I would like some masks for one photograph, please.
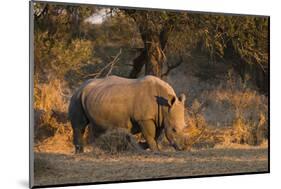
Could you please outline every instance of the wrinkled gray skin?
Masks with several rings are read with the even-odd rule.
[[[75,152],[79,153],[83,152],[83,136],[86,126],[89,125],[94,139],[105,132],[107,130],[117,128],[124,128],[133,134],[142,133],[148,144],[150,149],[155,151],[159,150],[157,140],[163,129],[167,138],[172,146],[178,150],[184,150],[186,139],[183,134],[183,130],[185,126],[184,115],[184,105],[185,97],[183,94],[178,98],[170,85],[156,77],[152,76],[147,76],[137,79],[127,79],[115,76],[110,76],[103,79],[94,79],[86,81],[74,94],[71,99],[69,107],[69,117],[73,130],[73,140],[75,147]]]

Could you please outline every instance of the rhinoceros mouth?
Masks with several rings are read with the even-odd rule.
[[[175,150],[179,151],[183,150],[173,141],[168,139],[170,144]]]
[[[170,144],[178,151],[181,151],[181,149],[174,143]]]

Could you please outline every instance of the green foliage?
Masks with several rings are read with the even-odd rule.
[[[47,32],[40,32],[35,34],[35,73],[39,74],[50,73],[55,77],[60,78],[64,77],[67,71],[71,69],[76,69],[80,67],[84,62],[84,64],[91,60],[92,53],[93,49],[93,45],[91,41],[87,40],[79,39],[74,39],[68,42],[62,39],[58,39],[55,43],[51,43],[47,35]]]
[[[210,62],[216,62],[219,60],[223,60],[228,63],[227,59],[238,59],[241,63],[240,67],[247,65],[252,65],[248,68],[253,73],[246,73],[253,78],[260,72],[266,77],[268,70],[268,17],[209,14],[203,14],[184,12],[144,10],[99,8],[95,6],[86,6],[62,5],[50,3],[35,3],[34,5],[35,31],[35,72],[44,77],[50,73],[54,76],[63,78],[66,73],[70,70],[79,70],[83,65],[93,61],[93,52],[98,48],[107,46],[116,47],[125,47],[135,49],[143,48],[148,45],[146,48],[153,48],[149,52],[159,61],[166,57],[192,56],[192,51],[198,50],[210,54]],[[107,12],[103,23],[94,25],[86,21],[94,14],[100,14],[100,12]],[[160,45],[165,57],[157,52]],[[151,41],[157,46],[148,46]],[[257,78],[261,81],[265,78]]]
[[[53,36],[53,39],[57,38],[61,38],[70,39],[74,37],[78,37],[79,38],[84,37],[85,33],[82,31],[85,27],[86,23],[84,23],[84,20],[93,14],[95,10],[95,6],[88,6],[62,5],[50,3],[45,3],[38,2],[34,3],[35,31],[48,31],[48,34]]]
[[[34,64],[35,68],[34,73],[34,105],[33,103],[35,114],[35,138],[36,142],[40,141],[56,134],[62,129],[66,136],[69,135],[64,132],[65,126],[69,127],[65,122],[61,123],[62,118],[66,115],[69,97],[68,82],[65,81],[65,75],[71,70],[79,71],[82,66],[92,61],[94,43],[85,36],[88,25],[84,21],[84,19],[91,15],[93,10],[92,7],[55,5],[51,3],[36,3],[34,5]]]
[[[212,58],[218,57],[225,58],[225,52],[230,46],[232,53],[237,53],[243,61],[248,64],[260,64],[267,67],[268,61],[268,17],[242,16],[219,15],[207,14],[193,14],[189,13],[186,20],[186,24],[174,31],[175,38],[171,35],[170,47],[182,48],[185,52],[187,50],[183,46],[188,46],[192,50],[198,43],[201,44],[201,50],[209,53]],[[184,14],[183,12],[178,14]]]
[[[142,10],[133,10],[121,9],[122,12],[133,20],[138,28],[144,44],[144,48],[155,49],[147,53],[152,55],[157,54],[157,49],[161,48],[167,57],[186,56],[192,56],[192,52],[199,51],[209,54],[210,62],[224,62],[232,65],[234,59],[236,62],[236,69],[243,79],[247,74],[255,84],[265,92],[267,91],[266,78],[268,74],[268,45],[269,41],[268,36],[268,17],[256,16],[223,15],[221,14],[208,14],[183,12]],[[150,47],[151,42],[159,48]],[[157,64],[162,64],[160,57]]]
[[[90,16],[94,10],[92,7],[80,6],[73,6],[55,5],[51,3],[34,3],[34,14],[35,24],[34,28],[35,34],[34,33],[35,59],[35,77],[41,81],[43,81],[50,77],[62,79],[69,70],[74,69],[78,69],[82,65],[91,61],[92,57],[94,43],[85,37],[85,29],[87,25],[84,21],[84,19]]]
[[[141,38],[137,27],[135,23],[129,18],[123,14],[119,12],[117,17],[115,14],[111,14],[107,16],[107,17],[102,24],[99,24],[93,25],[89,28],[88,32],[89,38],[93,41],[95,41],[95,46],[98,47],[102,47],[106,45],[108,46],[115,47],[121,47],[119,46],[126,47],[137,48],[143,46]]]

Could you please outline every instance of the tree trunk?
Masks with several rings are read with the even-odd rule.
[[[133,64],[134,62],[133,68],[130,74],[131,79],[132,78],[137,78],[143,66],[145,65],[145,75],[153,75],[158,77],[161,78],[162,72],[162,68],[165,60],[165,56],[163,52],[163,50],[165,46],[167,40],[163,37],[163,33],[162,31],[159,35],[158,33],[148,32],[146,28],[144,28],[140,27],[140,30],[141,34],[144,44],[144,48],[143,50],[138,57],[134,59]]]
[[[142,68],[145,63],[146,51],[147,50],[143,49],[139,56],[133,60],[133,68],[129,76],[131,78],[137,78],[142,69]]]
[[[160,40],[158,35],[152,36],[151,35],[148,37],[152,39],[147,41],[146,41],[145,45],[147,50],[146,54],[145,71],[145,75],[153,75],[158,77],[161,78],[162,74],[162,69],[164,61],[164,57],[163,50],[162,51]]]
[[[168,40],[169,35],[172,30],[173,26],[172,25],[171,20],[166,21],[162,21],[161,25],[159,22],[159,17],[162,15],[157,15],[149,13],[150,12],[145,11],[138,13],[132,10],[125,10],[125,13],[133,19],[138,27],[142,40],[144,44],[144,48],[138,57],[134,59],[134,65],[129,77],[137,77],[139,74],[143,66],[145,65],[145,75],[153,75],[161,78],[162,74],[162,68],[165,61],[164,49]]]

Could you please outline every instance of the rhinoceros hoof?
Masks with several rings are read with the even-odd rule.
[[[84,151],[84,150],[83,146],[75,146],[75,154],[83,153]]]

